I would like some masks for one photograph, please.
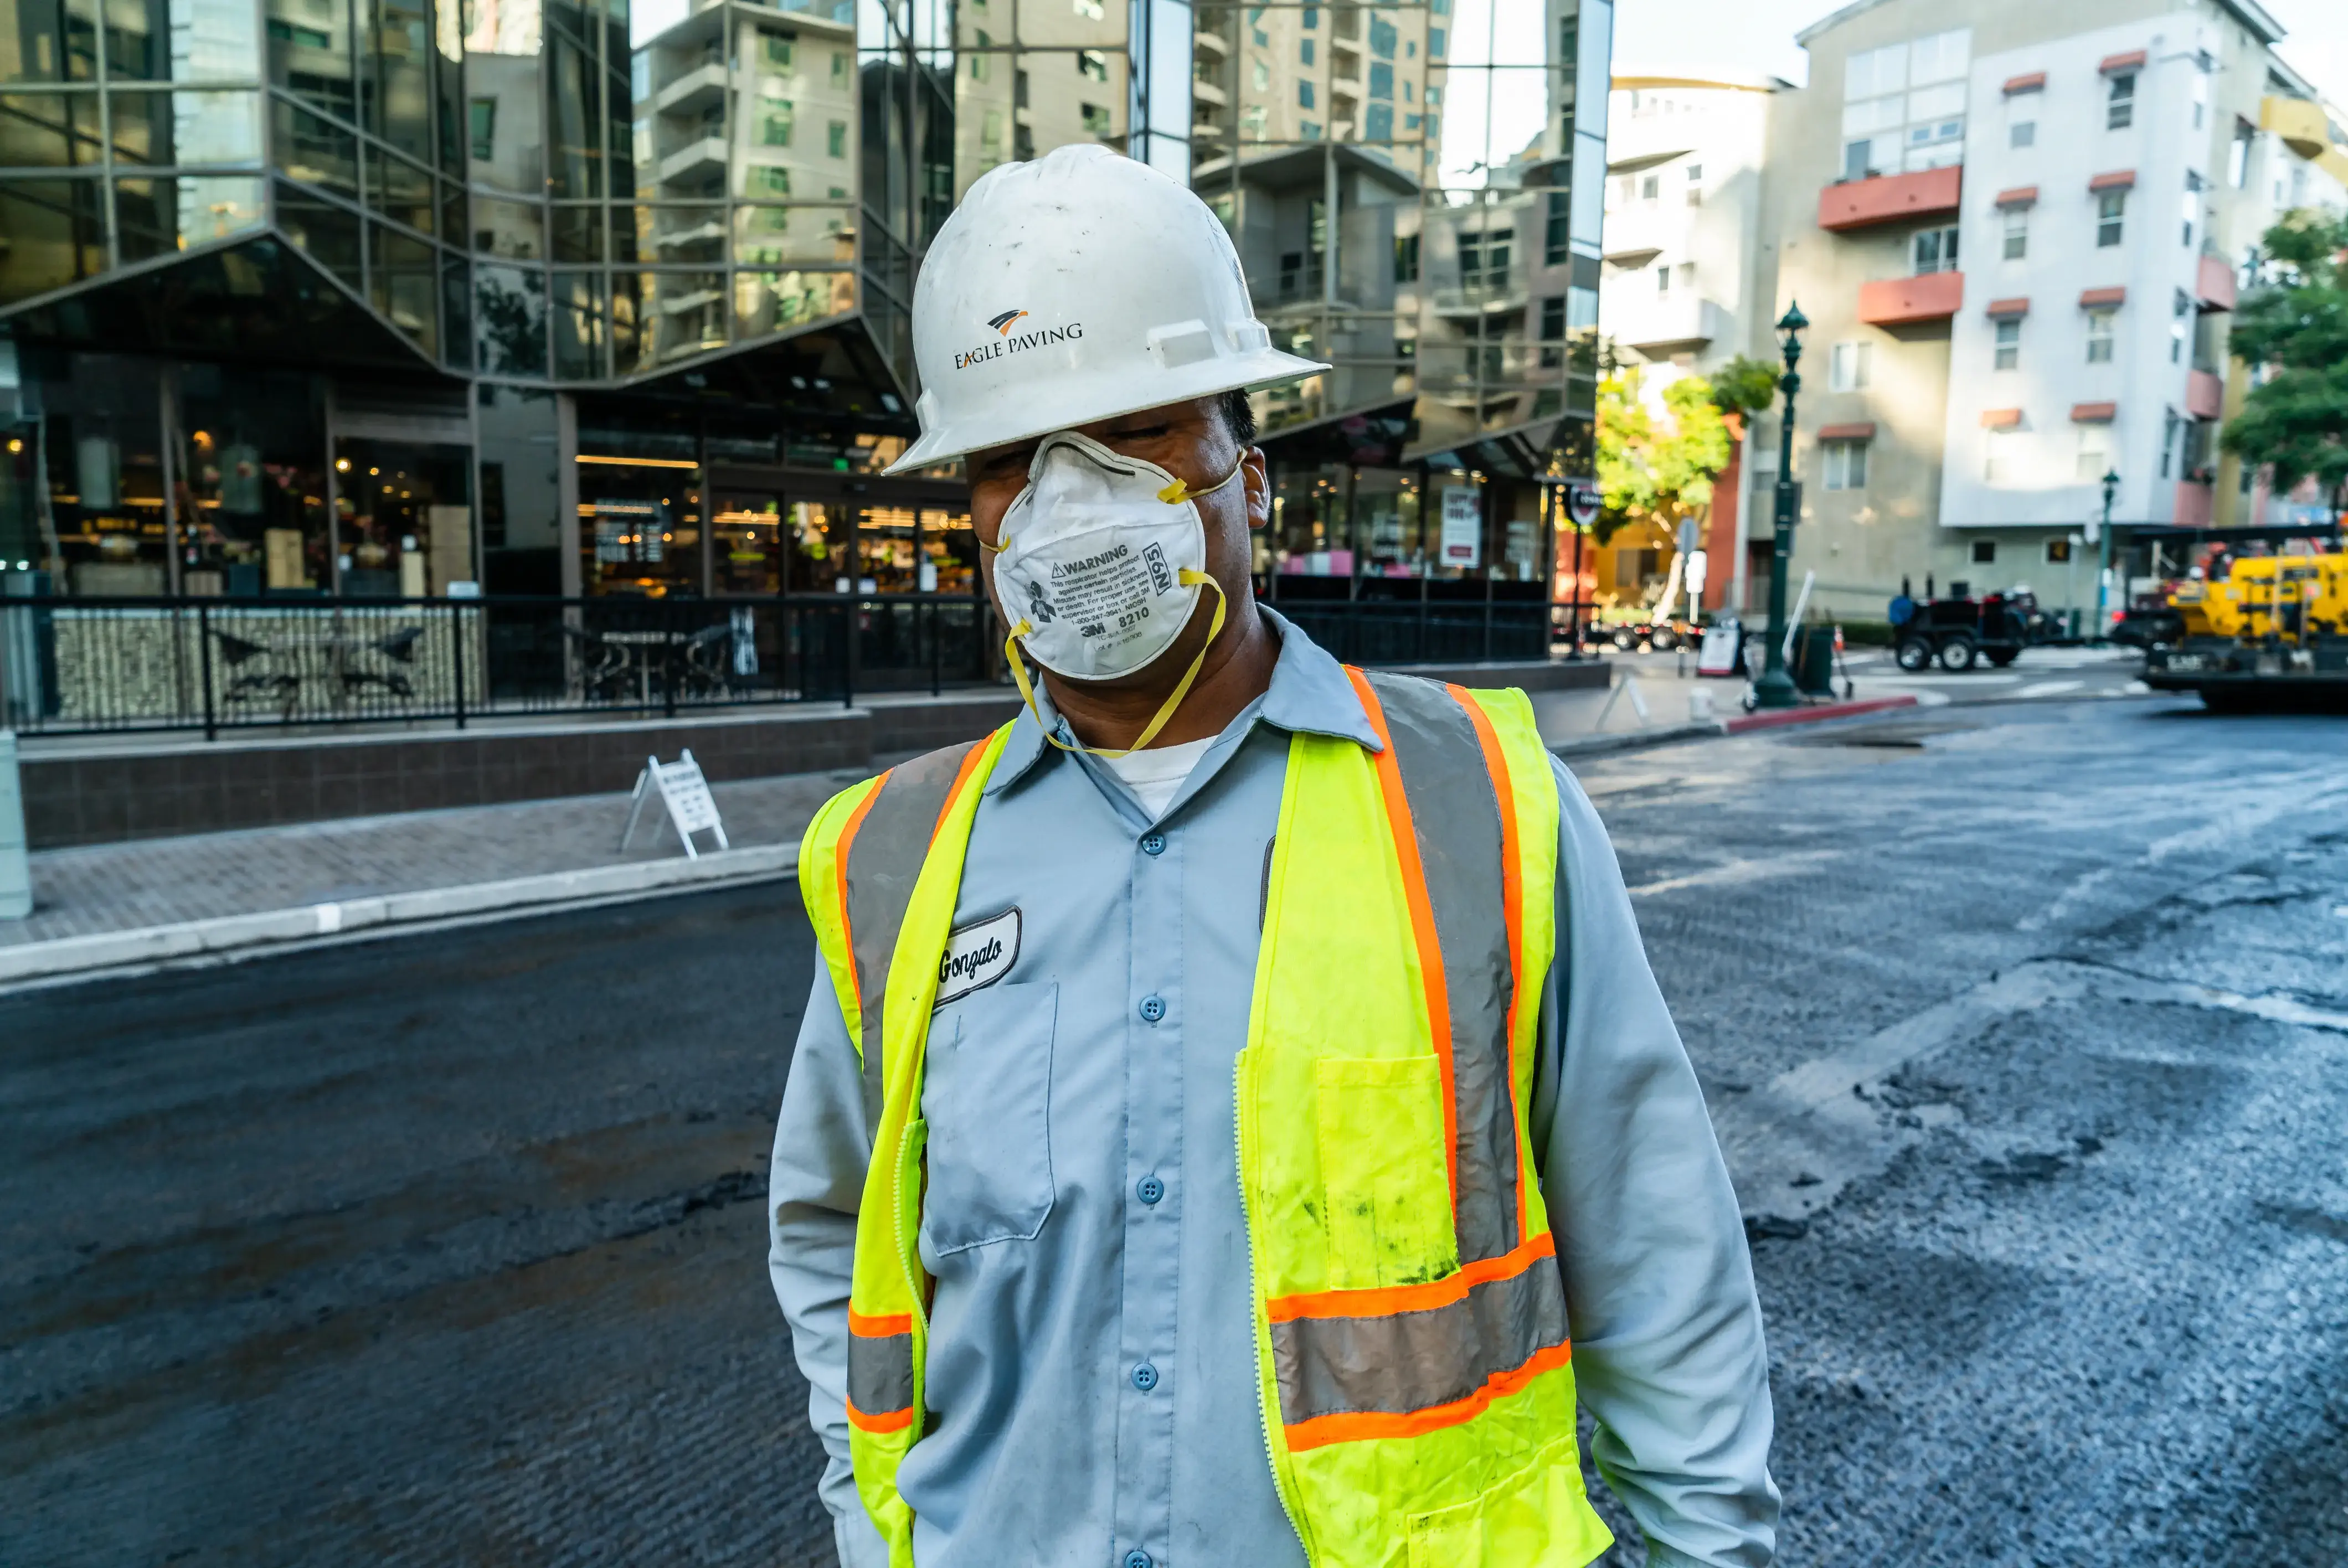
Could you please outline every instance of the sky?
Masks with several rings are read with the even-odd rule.
[[[1774,74],[1800,84],[1807,80],[1806,53],[1793,42],[1796,33],[1840,8],[1839,0],[1617,0],[1615,68],[1709,68]],[[2348,103],[2348,5],[2339,0],[2264,0],[2265,8],[2287,29],[2280,51],[2292,66],[2310,77],[2336,103]]]

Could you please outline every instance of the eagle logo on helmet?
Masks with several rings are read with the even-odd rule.
[[[1009,330],[1015,322],[1027,316],[1028,313],[1023,310],[1010,310],[990,318],[987,323],[997,331],[999,335],[1007,336]]]

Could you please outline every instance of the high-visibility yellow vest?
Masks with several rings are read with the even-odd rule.
[[[1319,734],[1292,735],[1276,834],[1247,1043],[1236,1065],[1238,1167],[1252,1258],[1259,1383],[1268,1453],[1278,1492],[1315,1568],[1582,1568],[1612,1541],[1583,1495],[1562,1285],[1537,1181],[1528,1124],[1540,994],[1555,952],[1558,796],[1523,693],[1483,692],[1348,669],[1384,751]],[[861,1068],[874,1152],[861,1196],[850,1292],[848,1409],[854,1481],[896,1568],[912,1568],[912,1514],[895,1486],[899,1464],[921,1435],[930,1281],[917,1253],[927,1131],[919,1112],[926,1039],[976,807],[1009,730],[934,753],[841,793],[807,832],[799,866],[802,892]]]

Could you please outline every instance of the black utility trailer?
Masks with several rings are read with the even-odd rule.
[[[1909,615],[1894,626],[1896,661],[1902,670],[1920,672],[1936,663],[1952,672],[1970,671],[1980,658],[2001,669],[2011,664],[2032,641],[2034,603],[2023,596],[1994,594],[1980,598],[1945,599],[1914,602]]]

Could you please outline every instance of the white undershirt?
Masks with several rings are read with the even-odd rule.
[[[1153,819],[1162,814],[1216,739],[1208,738],[1101,759],[1130,790]]]

